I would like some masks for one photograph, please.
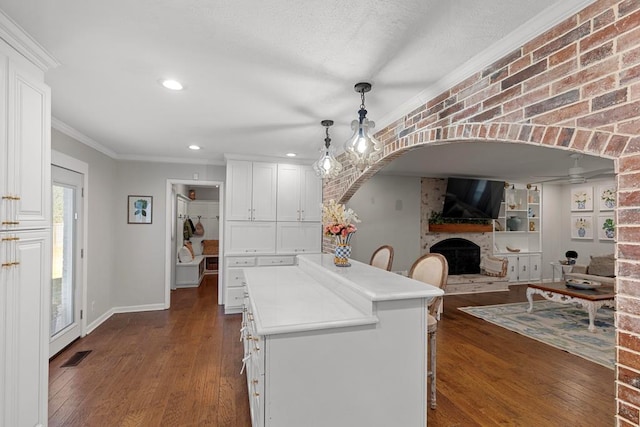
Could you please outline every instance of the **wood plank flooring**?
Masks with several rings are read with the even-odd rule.
[[[225,315],[217,302],[217,276],[207,276],[199,288],[173,290],[171,310],[114,315],[87,337],[77,341],[50,362],[49,426],[250,426],[245,377],[240,375],[242,346],[239,341],[240,315]],[[510,292],[451,296],[445,297],[445,310],[438,334],[438,409],[428,411],[428,426],[614,426],[614,371],[490,324],[457,310],[461,306],[495,304],[525,300],[524,286],[514,286]],[[93,350],[77,367],[61,368],[62,364],[76,351]]]

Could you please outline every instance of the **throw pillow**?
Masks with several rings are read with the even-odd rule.
[[[193,249],[192,242],[188,241],[184,243],[184,246],[188,249],[190,253],[192,258],[196,257]]]
[[[591,260],[588,267],[588,274],[589,274],[607,277],[615,277],[615,258],[613,254],[601,256],[591,256]]]
[[[189,250],[186,246],[183,246],[179,249],[178,254],[178,258],[180,263],[188,263],[193,261],[193,256],[192,256],[190,251]]]

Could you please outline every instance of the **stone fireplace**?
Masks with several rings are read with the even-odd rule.
[[[432,245],[430,249],[430,253],[438,253],[443,255],[447,259],[449,267],[449,275],[474,274],[480,273],[480,264],[481,250],[480,246],[469,240],[462,238],[447,238]]]

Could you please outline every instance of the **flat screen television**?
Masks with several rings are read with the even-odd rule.
[[[504,182],[481,179],[455,178],[448,179],[442,216],[444,218],[479,219],[496,219],[499,214],[501,202],[503,198],[504,188]]]

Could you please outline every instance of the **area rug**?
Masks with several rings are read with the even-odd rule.
[[[594,322],[597,331],[593,333],[588,331],[589,320],[587,312],[577,306],[569,304],[562,304],[549,301],[535,301],[532,313],[526,311],[529,306],[529,302],[486,306],[460,307],[459,309],[474,316],[523,335],[613,369],[615,365],[615,337],[614,310],[607,307],[599,308]]]

